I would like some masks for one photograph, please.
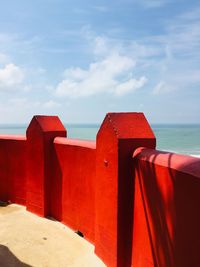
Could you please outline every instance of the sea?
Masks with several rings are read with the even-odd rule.
[[[153,130],[156,137],[157,143],[157,149],[160,150],[173,152],[182,154],[191,155],[196,157],[200,157],[200,124],[152,124],[151,126]],[[67,124],[66,122],[65,126],[67,130],[67,136],[70,138],[74,138],[92,140],[96,140],[96,135],[100,126],[99,124]],[[3,125],[3,123],[0,127],[0,134],[25,134],[26,132],[27,125],[12,124],[8,125]]]

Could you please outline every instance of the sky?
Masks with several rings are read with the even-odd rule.
[[[33,115],[39,114],[50,115],[58,115],[64,123],[100,123],[107,112],[143,112],[150,123],[200,123],[200,2],[196,0],[112,0],[108,1],[74,0],[8,0],[1,1],[0,12],[0,124],[11,123],[26,123],[30,121]]]

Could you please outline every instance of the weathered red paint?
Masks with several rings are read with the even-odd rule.
[[[94,198],[95,190],[94,186],[95,178],[96,152],[96,142],[69,139],[56,137],[54,142],[57,158],[62,171],[62,222],[68,225],[73,229],[82,232],[85,238],[94,243],[94,223],[95,217]]]
[[[199,213],[200,193],[200,160],[192,157],[163,152],[154,150],[156,143],[155,137],[147,121],[142,113],[108,113],[104,119],[97,136],[97,142],[71,139],[66,138],[66,130],[57,116],[34,116],[27,130],[27,136],[0,136],[0,200],[9,201],[26,205],[28,210],[42,216],[52,216],[70,227],[83,233],[84,237],[94,244],[97,255],[105,262],[108,267],[146,267],[150,266],[167,267],[173,267],[200,266],[199,248],[200,244],[200,217]]]
[[[96,192],[95,205],[96,214],[95,231],[95,251],[105,262],[108,266],[117,267],[123,267],[130,266],[131,256],[132,215],[133,205],[133,191],[132,187],[133,183],[131,169],[132,164],[131,160],[131,156],[133,152],[137,147],[142,145],[147,147],[154,148],[156,142],[155,137],[147,121],[142,113],[108,113],[97,135],[97,152],[96,179],[95,188]]]
[[[54,152],[53,141],[56,136],[66,136],[66,130],[57,116],[34,116],[27,129],[27,195],[27,209],[41,216],[51,216],[52,200],[51,195],[51,191],[56,189],[56,183],[54,180],[53,170],[56,168],[53,164],[55,164],[54,159],[55,154]]]
[[[15,203],[24,205],[26,201],[26,155],[27,157],[26,150],[26,137],[24,136],[4,135],[0,135],[0,199],[3,201],[10,201]]]
[[[200,266],[200,256],[199,252],[200,242],[200,216],[199,212],[200,194],[200,159],[192,157],[148,149],[140,148],[134,152],[135,184],[133,238],[132,261],[132,267],[144,267],[148,266],[171,267],[177,267]]]

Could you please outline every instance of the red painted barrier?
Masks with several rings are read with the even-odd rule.
[[[108,113],[104,120],[97,135],[97,142],[96,183],[95,187],[96,191],[95,206],[96,213],[95,232],[95,251],[105,262],[108,266],[117,267],[123,267],[130,266],[132,247],[132,223],[133,201],[133,182],[131,168],[132,170],[132,153],[137,147],[142,145],[147,147],[154,148],[156,141],[153,133],[147,121],[142,113]]]
[[[179,267],[200,266],[200,256],[199,252],[200,244],[200,215],[199,211],[200,197],[200,159],[176,154],[147,149],[140,148],[134,152],[135,184],[133,236],[132,267],[154,266],[165,267]]]
[[[0,135],[0,200],[5,201],[9,201],[20,204],[24,205],[26,201],[26,155],[27,157],[26,150],[26,136],[16,136]]]
[[[54,186],[56,182],[54,180],[53,170],[55,169],[55,163],[54,159],[55,155],[53,145],[53,141],[56,136],[66,136],[66,130],[57,116],[34,116],[27,130],[27,209],[41,216],[51,216],[51,206],[52,208],[51,199],[51,190]],[[56,218],[59,218],[60,212],[56,210]]]
[[[54,143],[58,160],[60,167],[62,171],[62,222],[66,224],[75,230],[79,231],[83,234],[85,238],[94,243],[94,224],[95,216],[94,199],[95,189],[94,185],[95,179],[96,151],[96,146],[95,142],[76,140],[56,137]]]
[[[23,136],[0,136],[0,200],[13,202],[26,205],[28,210],[42,216],[51,216],[77,231],[83,232],[84,237],[94,244],[97,255],[105,262],[108,267],[146,267],[150,266],[165,267],[200,267],[199,249],[200,245],[200,217],[199,213],[200,193],[200,159],[155,150],[156,140],[148,123],[142,113],[108,113],[105,118],[98,133],[96,142],[70,139],[66,138],[66,130],[57,116],[34,116],[27,130],[27,138]],[[142,146],[149,148],[138,148]]]

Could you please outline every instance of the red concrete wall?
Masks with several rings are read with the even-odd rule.
[[[57,116],[34,116],[27,130],[27,136],[0,136],[0,200],[13,202],[26,205],[28,210],[42,216],[50,216],[64,223],[76,231],[82,232],[85,238],[95,245],[95,252],[105,263],[109,267],[146,267],[150,266],[165,267],[173,267],[200,266],[200,217],[199,213],[200,195],[200,159],[170,153],[155,151],[156,141],[155,137],[147,121],[142,113],[108,113],[105,118],[98,132],[96,142],[70,139],[66,138],[66,130]],[[138,148],[142,146],[146,149]]]
[[[70,227],[74,230],[83,233],[84,237],[93,243],[94,243],[94,226],[95,216],[94,199],[95,189],[94,185],[95,179],[96,155],[96,143],[91,141],[85,141],[62,138],[57,137],[54,141],[54,144],[58,162],[61,170],[62,188],[62,222]]]
[[[5,201],[9,201],[20,204],[25,204],[26,200],[26,155],[27,157],[26,148],[26,137],[18,135],[16,136],[0,135],[0,200]]]
[[[97,135],[97,158],[96,162],[95,203],[96,216],[95,227],[95,251],[104,261],[108,266],[117,267],[126,267],[130,266],[131,259],[132,225],[133,199],[133,182],[131,169],[132,167],[132,153],[137,147],[143,145],[151,148],[155,148],[156,141],[153,133],[147,121],[142,113],[109,113],[106,116]]]
[[[52,216],[52,212],[51,208],[52,206],[51,199],[52,201],[51,193],[54,183],[54,169],[56,169],[55,156],[53,144],[54,138],[57,136],[66,136],[66,131],[63,125],[57,116],[34,116],[29,125],[27,129],[27,189],[27,209],[41,216]],[[56,219],[60,219],[60,212],[57,208]]]
[[[134,203],[133,226],[132,267],[144,267],[148,266],[169,267],[177,267],[200,266],[200,255],[199,251],[200,245],[200,215],[199,211],[200,199],[200,159],[176,154],[147,149],[139,148],[134,154],[135,190]]]

